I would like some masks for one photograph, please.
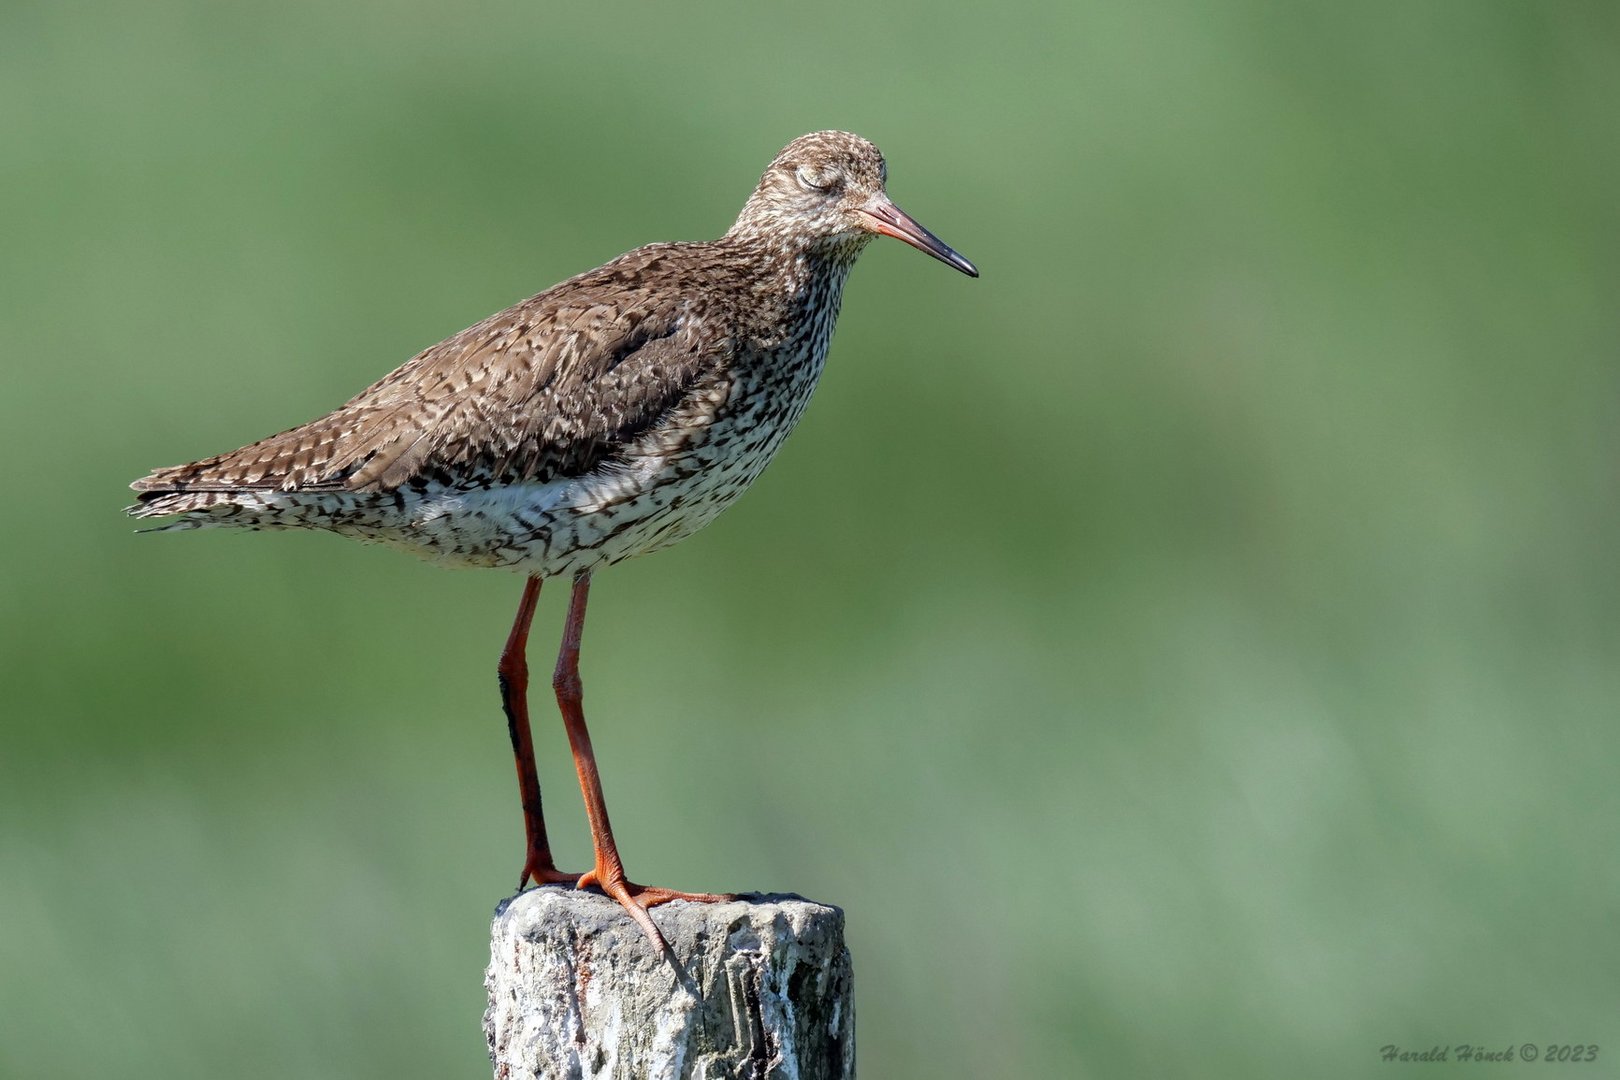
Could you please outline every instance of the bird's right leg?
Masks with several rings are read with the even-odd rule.
[[[564,873],[556,869],[550,849],[542,813],[541,793],[537,774],[527,702],[528,675],[526,648],[528,634],[541,586],[541,578],[532,576],[527,579],[518,611],[499,663],[498,674],[503,708],[506,715],[515,758],[526,836],[526,854],[518,885],[520,891],[530,879],[537,884],[574,883],[580,875]]]
[[[562,643],[552,682],[574,757],[595,850],[595,866],[578,879],[579,887],[597,886],[621,904],[657,950],[668,953],[669,947],[647,911],[649,906],[675,900],[709,903],[731,901],[732,895],[689,893],[640,885],[627,881],[608,817],[600,777],[582,708],[582,687],[579,675],[579,655],[591,575],[584,571],[575,576]]]

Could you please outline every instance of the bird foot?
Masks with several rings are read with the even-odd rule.
[[[656,887],[644,886],[628,881],[621,870],[605,870],[599,865],[578,878],[577,888],[596,887],[617,901],[629,914],[657,950],[668,953],[670,948],[647,911],[649,907],[675,900],[682,900],[700,903],[719,903],[734,900],[736,896],[728,894],[691,893]]]
[[[526,883],[531,881],[537,886],[555,884],[578,885],[582,875],[561,871],[555,868],[549,855],[531,851],[527,857],[518,884],[518,891],[522,891]]]

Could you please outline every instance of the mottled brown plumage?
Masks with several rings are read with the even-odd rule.
[[[576,656],[590,574],[598,567],[673,544],[710,521],[760,474],[800,416],[820,375],[848,271],[874,235],[893,235],[976,277],[973,266],[896,208],[884,192],[886,166],[873,144],[846,132],[817,132],[791,142],[771,163],[731,229],[717,241],[646,246],[544,291],[433,346],[318,420],[218,456],[155,471],[132,485],[140,494],[131,514],[175,518],[166,527],[312,528],[393,546],[449,564],[514,568],[531,576],[502,666],[502,687],[517,756],[529,843],[524,878],[559,880],[545,840],[528,732],[522,652],[540,578],[568,574],[576,581],[568,633]],[[642,906],[677,895],[630,885],[619,867],[577,698],[577,672],[560,663],[556,683],[591,815],[597,866],[579,882],[599,884],[618,898],[657,940]]]
[[[723,367],[752,312],[738,309],[736,287],[742,279],[741,252],[720,253],[693,244],[643,247],[497,313],[421,353],[325,417],[218,457],[157,471],[136,484],[143,493],[318,490],[391,491],[418,477],[472,473],[498,481],[545,481],[583,471],[675,407],[701,376]]]

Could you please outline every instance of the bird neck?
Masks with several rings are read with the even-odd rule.
[[[836,303],[850,270],[872,236],[862,232],[825,237],[783,232],[756,232],[735,227],[720,242],[732,248],[748,263],[757,289],[771,293],[786,307],[824,303],[830,296]]]

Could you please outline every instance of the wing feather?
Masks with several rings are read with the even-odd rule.
[[[498,313],[418,355],[325,417],[226,454],[154,472],[132,485],[146,502],[173,492],[300,490],[391,491],[422,477],[542,480],[586,471],[674,408],[723,361],[731,343],[715,322],[695,309],[691,292],[671,287],[672,244],[639,250]],[[655,288],[648,272],[663,269]]]

